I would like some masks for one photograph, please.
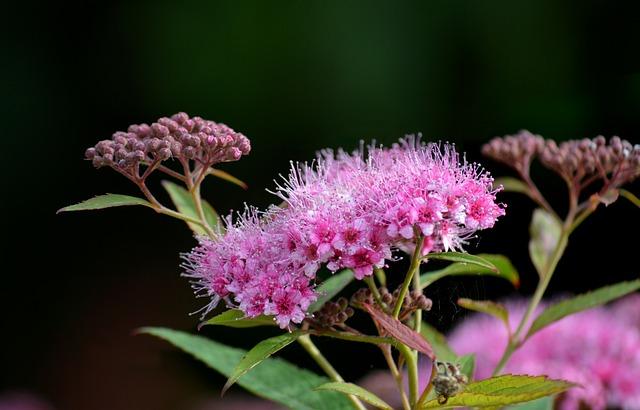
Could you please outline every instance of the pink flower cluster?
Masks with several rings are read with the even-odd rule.
[[[582,387],[574,387],[564,395],[559,408],[568,410],[587,408],[596,410],[611,407],[633,410],[640,410],[640,328],[638,320],[640,316],[640,295],[632,295],[608,307],[593,309],[570,316],[538,332],[513,355],[505,369],[504,373],[546,375],[579,383]],[[476,379],[489,378],[507,343],[507,332],[502,322],[488,315],[473,315],[454,330],[450,338],[451,345],[458,354],[476,353]],[[523,316],[526,307],[524,302],[510,302],[506,304],[510,314],[512,330]]]
[[[279,325],[285,328],[290,322],[301,323],[308,307],[316,297],[313,281],[319,268],[325,266],[332,271],[347,268],[352,269],[356,278],[362,279],[392,259],[392,250],[401,249],[410,252],[415,248],[417,234],[424,237],[423,256],[432,251],[459,249],[476,230],[492,227],[498,217],[504,214],[503,206],[496,203],[491,177],[476,165],[461,161],[453,146],[423,143],[408,136],[390,148],[369,147],[352,153],[323,151],[314,166],[300,165],[293,166],[289,176],[275,192],[284,202],[281,207],[274,206],[264,213],[249,209],[215,239],[200,238],[200,245],[186,256],[186,276],[191,278],[197,292],[212,299],[209,310],[222,298],[230,305],[237,305],[247,316],[274,315]]]

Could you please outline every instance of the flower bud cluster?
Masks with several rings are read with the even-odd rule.
[[[351,269],[357,279],[362,279],[392,260],[392,252],[397,249],[412,253],[419,236],[423,238],[422,256],[433,251],[459,249],[477,230],[490,228],[504,212],[503,206],[497,203],[491,177],[476,165],[462,162],[452,146],[422,143],[412,138],[407,138],[390,148],[369,147],[352,153],[324,151],[313,167],[305,165],[292,166],[290,175],[275,193],[286,203],[284,207],[274,206],[262,215],[250,208],[218,238],[201,240],[201,246],[187,256],[186,276],[190,277],[199,291],[212,297],[214,304],[221,298],[232,304],[236,302],[247,315],[274,314],[279,324],[285,328],[290,322],[300,323],[312,298],[316,272],[323,266],[334,272],[341,269]],[[281,303],[274,303],[273,296],[275,291],[289,294]]]
[[[449,398],[461,392],[468,381],[467,376],[461,373],[459,365],[454,363],[437,361],[434,363],[437,372],[432,382],[439,404],[445,404]]]
[[[544,148],[545,141],[541,136],[530,133],[529,131],[523,130],[517,134],[494,138],[482,147],[482,153],[486,156],[495,160],[506,164],[522,173],[527,173],[529,169],[532,159]]]
[[[354,315],[354,310],[349,306],[349,302],[346,298],[342,297],[336,300],[335,302],[329,301],[324,304],[321,309],[314,313],[313,321],[310,321],[310,324],[317,329],[328,329],[338,325],[342,325],[348,319]]]
[[[495,138],[483,146],[483,154],[497,161],[505,163],[515,169],[522,175],[528,175],[530,163],[537,156],[542,164],[560,175],[579,190],[585,187],[595,180],[600,179],[607,184],[607,188],[615,188],[632,181],[640,175],[640,145],[635,145],[614,135],[608,142],[602,135],[592,139],[570,140],[559,144],[552,140],[542,138],[527,131],[522,131],[518,134]]]
[[[640,145],[634,146],[630,143],[615,136],[611,138],[608,144],[604,137],[599,136],[593,139],[572,140],[557,144],[552,140],[547,140],[540,154],[540,161],[546,166],[559,174],[569,181],[579,182],[591,177],[598,177],[609,181],[609,187],[617,187],[632,181],[640,175]]]
[[[205,167],[222,162],[236,161],[243,155],[247,155],[251,148],[248,138],[225,125],[197,117],[190,118],[187,114],[182,112],[169,117],[164,117],[151,124],[136,124],[129,126],[128,130],[115,132],[111,139],[103,140],[86,150],[85,156],[96,168],[108,166],[135,180],[139,178],[140,165],[154,166],[171,158],[177,159],[186,164],[191,160]]]
[[[421,310],[428,311],[432,309],[432,301],[428,298],[419,290],[414,290],[406,293],[403,302],[399,317],[402,320],[406,319],[409,315],[419,309]],[[391,294],[386,287],[381,287],[379,290],[382,302],[391,307],[395,306],[399,297],[400,289],[399,287]]]

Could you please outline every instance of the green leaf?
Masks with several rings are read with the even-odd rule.
[[[516,178],[510,177],[502,177],[494,179],[493,186],[496,188],[501,185],[503,186],[503,192],[509,192],[522,193],[528,195],[529,193],[529,187],[521,180]]]
[[[326,378],[300,368],[280,358],[268,358],[239,380],[238,384],[257,396],[277,402],[289,408],[299,410],[352,410],[350,403],[342,394],[326,391],[312,391],[317,386],[330,381]],[[241,349],[231,347],[208,339],[204,337],[164,328],[144,328],[139,331],[165,340],[203,362],[208,366],[226,376],[230,376],[235,366],[247,352]]]
[[[197,220],[200,220],[193,198],[187,189],[173,182],[165,180],[161,183],[168,193],[177,210],[181,213]],[[219,216],[210,204],[203,199],[201,201],[204,214],[206,221],[211,228],[216,227],[219,223]],[[192,231],[200,235],[205,235],[208,233],[201,225],[190,222],[186,222]]]
[[[543,398],[528,402],[519,404],[505,408],[508,410],[554,410],[554,402],[555,396],[548,396]]]
[[[57,213],[64,212],[74,211],[95,210],[113,207],[125,206],[140,205],[148,207],[152,207],[152,204],[141,198],[126,195],[114,194],[103,194],[73,205],[67,206],[58,210]]]
[[[640,208],[640,198],[639,198],[635,195],[629,191],[624,189],[619,189],[619,193],[620,195],[628,200],[635,205]]]
[[[601,305],[625,295],[640,289],[640,279],[631,281],[621,282],[617,284],[606,286],[590,292],[579,295],[557,303],[546,308],[534,321],[531,326],[527,335],[527,338],[543,328],[571,314]]]
[[[273,317],[269,316],[261,315],[253,318],[245,317],[244,312],[236,309],[230,309],[200,324],[200,327],[207,325],[219,325],[236,328],[245,328],[269,325],[275,325]]]
[[[319,296],[317,300],[309,307],[308,312],[312,313],[320,309],[326,302],[330,300],[346,287],[354,278],[353,270],[345,269],[338,273],[334,274],[323,282],[316,290]]]
[[[476,264],[471,264],[463,262],[456,262],[442,269],[425,273],[421,277],[421,285],[423,289],[441,278],[448,276],[467,275],[486,275],[499,277],[508,280],[517,288],[520,284],[519,274],[509,259],[505,256],[497,254],[478,254],[477,256],[482,258],[492,264],[497,268],[497,273],[495,270],[480,266]]]
[[[501,406],[525,402],[560,393],[576,385],[566,381],[549,379],[545,376],[507,375],[503,375],[476,382],[469,383],[461,393],[449,398],[445,404],[440,404],[437,399],[426,402],[422,408],[443,408],[466,407],[477,407],[481,408]]]
[[[485,300],[481,301],[473,300],[466,298],[460,298],[457,302],[461,307],[478,312],[485,313],[493,316],[501,320],[509,330],[509,315],[507,309],[501,304],[491,301]]]
[[[379,409],[388,410],[393,410],[393,408],[373,393],[353,383],[339,382],[330,382],[317,387],[315,390],[331,390],[340,392],[348,395],[352,395],[357,397]]]
[[[531,260],[541,278],[543,277],[549,264],[555,249],[559,242],[562,230],[562,224],[557,218],[541,208],[539,208],[534,211],[530,227],[530,233],[529,252]]]
[[[250,370],[273,354],[287,346],[293,342],[303,334],[296,332],[291,333],[286,333],[270,338],[261,341],[244,355],[229,377],[222,390],[222,395],[241,377]]]
[[[207,174],[212,175],[231,183],[236,185],[244,189],[248,189],[248,185],[243,181],[224,171],[218,169],[210,168],[209,169]]]
[[[427,255],[424,259],[444,260],[454,262],[464,263],[476,265],[493,271],[497,273],[498,271],[497,267],[489,261],[479,256],[460,252],[441,252],[439,253],[432,253]]]
[[[460,372],[468,377],[468,380],[473,380],[475,369],[475,364],[476,358],[475,354],[470,354],[459,357],[456,362],[460,365]]]
[[[438,360],[448,362],[455,362],[459,359],[448,344],[445,336],[434,327],[423,321],[420,330],[421,335],[427,340],[432,347],[436,357]]]

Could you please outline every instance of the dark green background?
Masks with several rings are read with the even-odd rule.
[[[557,139],[620,135],[636,143],[640,122],[639,2],[601,1],[446,1],[407,2],[321,1],[119,2],[73,4],[16,2],[3,10],[2,63],[2,232],[4,236],[1,292],[2,326],[0,392],[28,391],[39,395],[59,409],[192,409],[206,397],[217,397],[221,378],[166,346],[143,336],[132,336],[133,329],[143,325],[163,325],[194,332],[197,319],[186,315],[200,306],[179,274],[179,251],[187,251],[194,243],[184,225],[142,209],[116,209],[87,214],[54,215],[56,209],[102,192],[136,193],[126,180],[107,170],[94,171],[82,157],[85,148],[134,122],[146,122],[180,111],[226,123],[253,139],[252,155],[224,168],[250,183],[247,193],[217,180],[207,184],[204,195],[223,213],[240,208],[245,201],[264,207],[274,199],[264,191],[292,160],[313,159],[315,150],[328,146],[356,147],[360,139],[391,143],[406,133],[422,132],[426,139],[454,141],[473,160],[480,160],[479,146],[491,137],[526,129]],[[631,259],[637,250],[638,212],[623,202],[600,212],[580,230],[551,286],[554,293],[581,291],[636,275]],[[530,293],[536,278],[527,259],[526,231],[532,205],[522,198],[505,195],[509,214],[469,250],[508,253],[524,275],[522,293]],[[485,280],[444,281],[427,295],[435,299],[430,321],[443,329],[466,314],[455,307],[457,296],[484,298],[510,294],[510,289],[499,281]],[[350,380],[381,364],[372,350],[341,344],[329,355]],[[248,347],[265,334],[209,329],[204,333],[229,343]],[[562,183],[545,173],[535,173],[553,203],[563,203]],[[482,161],[496,175],[506,171],[492,162]],[[291,347],[286,356],[304,361],[302,353]]]

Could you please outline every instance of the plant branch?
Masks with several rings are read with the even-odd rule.
[[[416,245],[411,261],[409,269],[406,275],[394,307],[393,313],[393,317],[397,319],[399,315],[401,309],[407,292],[412,282],[413,277],[416,273],[420,265],[421,259],[421,254],[424,242],[424,236],[420,234],[416,243]]]

